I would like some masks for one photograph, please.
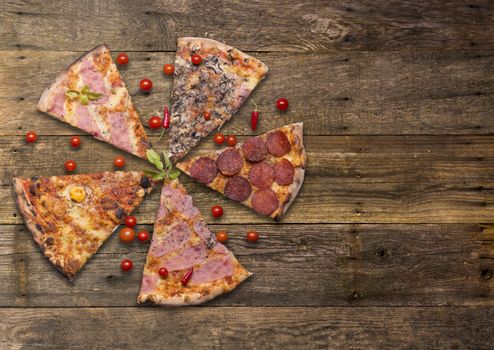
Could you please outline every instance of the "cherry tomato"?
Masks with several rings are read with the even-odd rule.
[[[211,114],[209,112],[205,112],[204,111],[203,116],[206,121],[210,120]]]
[[[122,156],[117,156],[116,158],[115,156],[113,163],[115,167],[121,168],[125,166],[125,158]]]
[[[225,141],[225,137],[222,133],[218,132],[214,135],[214,142],[215,142],[219,145],[223,144]]]
[[[81,141],[80,137],[76,136],[73,136],[72,138],[71,136],[70,143],[73,148],[78,148],[80,146],[81,142]]]
[[[151,129],[159,129],[161,126],[161,119],[157,116],[153,116],[148,120],[148,124]]]
[[[222,216],[223,215],[223,211],[222,207],[218,205],[214,205],[211,209],[211,214],[212,212],[213,217],[217,218]]]
[[[163,68],[163,70],[164,74],[168,75],[172,75],[174,72],[174,65],[172,64],[165,64]]]
[[[123,242],[127,243],[131,243],[134,240],[135,236],[135,232],[132,228],[126,227],[125,227],[121,229],[119,233],[119,239]]]
[[[34,143],[37,139],[37,134],[35,132],[31,131],[28,131],[25,136],[26,142],[30,143]]]
[[[235,146],[237,144],[237,140],[235,135],[229,135],[226,139],[226,141],[229,147],[230,146]]]
[[[149,79],[145,78],[140,81],[140,86],[141,90],[146,91],[150,91],[152,89],[153,85],[152,81]]]
[[[259,238],[259,236],[257,232],[255,231],[249,231],[246,236],[246,240],[250,242],[257,242]]]
[[[135,226],[137,223],[137,221],[135,217],[133,216],[127,216],[125,219],[125,224],[126,226],[131,228]]]
[[[131,260],[127,259],[123,259],[121,262],[121,269],[126,272],[132,270],[133,266],[133,262]]]
[[[149,240],[149,233],[147,231],[143,230],[141,231],[139,231],[137,235],[138,240],[142,242],[145,242]]]
[[[276,102],[276,106],[280,111],[284,111],[288,108],[289,104],[287,99],[285,98],[279,98]]]
[[[69,160],[65,162],[65,169],[70,172],[74,171],[75,170],[77,165],[75,161],[73,160]]]
[[[193,54],[191,57],[191,60],[194,65],[198,65],[201,64],[202,60],[201,56],[197,54]]]
[[[121,53],[117,56],[116,60],[119,65],[124,65],[128,64],[129,60],[129,58],[127,54],[125,53]]]
[[[228,239],[228,233],[225,231],[220,231],[216,233],[216,239],[221,243],[223,243],[227,241]]]
[[[164,267],[160,268],[158,271],[159,275],[163,278],[166,278],[168,275],[168,270]]]

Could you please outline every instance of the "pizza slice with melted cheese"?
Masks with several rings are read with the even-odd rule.
[[[161,195],[160,205],[155,224],[151,245],[147,255],[140,293],[137,299],[139,303],[149,301],[157,304],[177,306],[198,304],[214,298],[219,295],[230,291],[251,275],[225,246],[217,241],[215,236],[209,229],[199,211],[194,205],[191,196],[187,195],[186,190],[177,180],[164,183]],[[167,277],[160,275],[160,269],[166,269]]]
[[[103,173],[69,175],[40,178],[14,178],[14,186],[18,206],[28,228],[47,259],[60,271],[69,278],[73,278],[76,274],[129,214],[139,206],[146,194],[150,192],[154,185],[149,178],[139,172],[101,172]]]
[[[179,38],[175,62],[174,85],[172,95],[170,138],[168,147],[171,159],[175,161],[183,157],[204,137],[227,121],[231,119],[250,94],[267,73],[269,69],[263,62],[221,42],[203,38],[186,37]],[[199,56],[201,61],[199,64],[194,64],[191,59],[194,55]]]
[[[92,135],[96,138],[107,142],[122,150],[144,158],[146,157],[146,150],[151,147],[138,114],[135,109],[128,91],[116,66],[111,57],[109,49],[105,45],[101,45],[82,56],[57,76],[55,80],[44,90],[37,106],[38,110],[47,113],[52,116]]]

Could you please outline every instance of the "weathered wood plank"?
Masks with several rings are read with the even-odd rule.
[[[255,91],[252,97],[259,104],[261,112],[259,131],[263,132],[287,123],[304,120],[306,135],[358,134],[494,134],[494,126],[492,122],[494,106],[494,55],[492,51],[473,52],[469,51],[416,51],[410,52],[367,53],[355,52],[324,54],[293,54],[265,53],[256,55],[270,66],[269,76]],[[2,52],[0,70],[0,135],[12,135],[34,129],[40,134],[59,135],[82,134],[78,130],[36,111],[35,107],[40,94],[62,68],[72,62],[81,53],[25,50]],[[162,64],[173,61],[173,53],[132,52],[130,56],[131,63],[121,71],[136,105],[141,112],[141,118],[146,122],[151,114],[161,114],[162,107],[168,103],[173,81],[161,72]],[[249,123],[253,105],[248,101],[233,119],[225,125],[224,132],[245,135],[252,133]],[[156,86],[149,96],[139,92],[138,83],[145,76],[151,78]],[[281,114],[276,110],[274,100],[283,95],[290,100],[290,108],[286,113]]]
[[[489,136],[337,136],[309,136],[304,139],[309,158],[304,185],[298,197],[283,219],[284,223],[436,223],[459,222],[470,223],[491,222],[494,214],[494,138]],[[121,152],[102,142],[84,136],[82,149],[75,151],[71,148],[66,137],[48,136],[42,137],[33,145],[24,143],[23,136],[0,138],[0,196],[3,204],[0,208],[0,223],[9,224],[23,223],[15,208],[11,184],[13,176],[50,176],[64,173],[63,162],[72,158],[78,161],[78,172],[113,170],[112,159]],[[271,223],[271,219],[258,216],[251,210],[226,199],[217,193],[183,175],[182,179],[201,210],[206,214],[214,203],[218,203],[224,207],[226,213],[222,219],[222,223]],[[159,193],[158,189],[140,207],[138,214],[142,223],[153,223],[158,205]],[[146,162],[127,155],[128,163],[126,170],[135,170],[147,168]],[[215,149],[212,141],[208,140],[200,145],[192,154]]]
[[[211,225],[213,231],[226,230],[231,234],[227,245],[237,257],[254,275],[234,291],[208,304],[212,306],[468,306],[494,306],[494,229],[476,225]],[[136,242],[130,245],[122,244],[114,234],[71,284],[46,261],[23,225],[0,225],[0,279],[4,287],[0,291],[0,306],[36,307],[81,306],[133,306],[139,289],[143,265],[149,244]],[[123,257],[130,257],[134,262],[135,269],[131,274],[120,272],[119,262]],[[256,245],[245,241],[245,232],[250,229],[256,229],[262,236]],[[139,227],[152,230],[151,225]]]
[[[38,1],[3,1],[0,5],[0,50],[6,50],[27,48],[41,50],[87,50],[95,45],[95,39],[106,42],[118,50],[143,50],[150,51],[175,50],[176,38],[183,36],[203,36],[225,41],[244,50],[255,51],[319,51],[342,50],[461,49],[492,49],[494,45],[493,5],[489,0],[457,1],[402,1],[391,4],[387,1],[307,1],[258,1],[254,3],[233,1],[209,3],[209,7],[200,1],[101,1],[97,0],[75,1]]]
[[[293,349],[359,348],[372,349],[423,348],[433,349],[460,348],[492,349],[492,341],[494,309],[490,308],[317,308],[231,308],[150,309],[146,308],[123,309],[119,308],[104,309],[98,308],[70,309],[0,309],[0,341],[6,348],[77,349],[115,348],[136,349],[145,348],[204,349],[232,348]]]

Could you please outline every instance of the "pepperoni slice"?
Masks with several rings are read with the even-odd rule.
[[[278,130],[273,132],[269,134],[266,140],[266,147],[269,152],[273,155],[279,157],[283,156],[291,150],[291,145],[287,137],[283,132]]]
[[[278,208],[279,204],[277,197],[274,191],[270,189],[260,189],[253,193],[251,201],[252,207],[257,213],[264,215],[269,215],[275,211]]]
[[[197,180],[203,184],[207,184],[213,181],[216,176],[218,172],[215,161],[209,158],[205,157],[200,157],[202,158],[197,159],[194,163],[190,169],[190,175]]]
[[[278,184],[283,185],[289,185],[293,182],[295,170],[292,164],[289,160],[283,158],[275,164],[274,169],[274,179]]]
[[[237,149],[231,149],[231,148],[222,152],[218,157],[216,163],[220,172],[224,175],[228,176],[232,176],[240,172],[243,166],[243,160],[240,153]]]
[[[242,145],[242,150],[245,157],[248,161],[253,162],[258,162],[264,159],[266,154],[266,149],[265,144],[263,139],[259,137],[251,137],[246,139]]]
[[[269,188],[273,182],[275,174],[274,169],[270,164],[265,161],[261,161],[263,162],[253,164],[250,170],[249,175],[250,182],[255,186],[259,188]]]
[[[248,180],[240,176],[234,176],[229,179],[224,189],[224,193],[226,197],[238,202],[242,202],[246,200],[250,196],[251,190],[251,186]]]

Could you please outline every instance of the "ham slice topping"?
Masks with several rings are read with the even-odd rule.
[[[200,244],[188,247],[183,250],[178,255],[171,258],[164,263],[164,267],[166,267],[170,271],[180,270],[184,269],[189,268],[204,261],[207,257],[207,253],[206,246],[201,242]]]
[[[199,267],[195,269],[190,282],[194,284],[208,283],[209,282],[224,278],[224,277],[233,275],[234,271],[233,264],[231,259],[229,255],[223,255],[218,258],[214,258],[209,260]]]
[[[150,253],[157,257],[167,254],[175,250],[182,248],[185,244],[192,236],[192,232],[186,222],[180,221],[170,229],[167,235],[161,240],[153,240],[150,249]]]

